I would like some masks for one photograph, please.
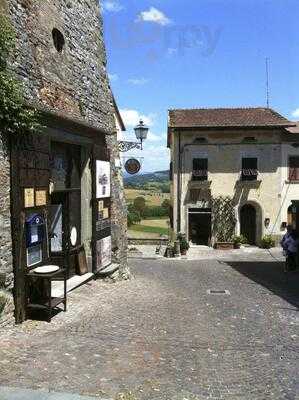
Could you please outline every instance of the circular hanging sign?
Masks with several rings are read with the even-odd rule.
[[[132,159],[134,158],[127,160],[125,164],[125,169],[127,173],[132,175],[136,174],[140,171],[141,167],[141,166],[140,162],[136,159]]]

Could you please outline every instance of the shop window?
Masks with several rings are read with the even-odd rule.
[[[242,158],[242,165],[241,180],[244,181],[253,181],[257,180],[258,173],[257,158]]]
[[[201,144],[207,143],[207,139],[204,137],[199,137],[195,139],[194,142],[194,143]]]
[[[63,50],[65,44],[65,40],[63,35],[58,29],[54,28],[52,31],[52,36],[55,49],[56,47],[57,52],[61,53]]]
[[[197,181],[206,181],[208,178],[208,159],[204,158],[195,158],[197,159],[193,159],[193,165],[192,180]]]
[[[289,181],[299,181],[299,157],[297,156],[293,156],[289,158]]]
[[[80,189],[81,185],[81,157],[80,155],[81,151],[80,146],[72,145],[61,143],[55,142],[51,144],[51,180],[54,185],[54,190]]]

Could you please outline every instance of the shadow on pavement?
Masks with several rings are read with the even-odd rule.
[[[256,283],[266,288],[276,295],[282,298],[299,309],[299,274],[298,269],[296,272],[284,273],[284,264],[281,262],[258,262],[260,261],[244,262],[226,262],[226,264],[232,267],[232,268]]]

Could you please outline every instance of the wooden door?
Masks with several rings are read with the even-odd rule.
[[[254,245],[256,244],[256,211],[255,209],[252,205],[249,204],[245,205],[241,208],[240,216],[241,228],[241,234],[246,237],[247,240],[249,244]]]

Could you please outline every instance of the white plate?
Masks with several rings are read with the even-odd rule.
[[[42,266],[35,269],[34,268],[34,272],[43,274],[52,273],[53,273],[59,270],[59,266],[52,265],[48,265],[46,266]]]

